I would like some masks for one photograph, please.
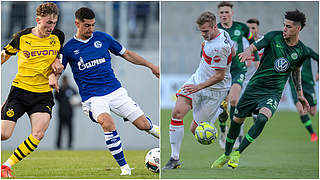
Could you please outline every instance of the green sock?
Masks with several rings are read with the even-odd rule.
[[[252,142],[260,135],[268,119],[264,114],[259,113],[257,117],[257,119],[254,124],[249,130],[242,142],[237,150],[238,152],[239,150],[241,154],[251,143]]]
[[[233,118],[235,110],[236,107],[232,106],[230,106],[230,120],[233,120]]]
[[[226,142],[225,151],[225,155],[230,155],[231,152],[235,141],[238,136],[240,132],[240,128],[242,124],[239,124],[235,122],[232,120],[231,119],[231,123],[229,131],[227,135]]]
[[[306,129],[307,129],[310,134],[314,133],[312,126],[312,123],[308,115],[306,114],[307,115],[300,116],[301,121],[304,125]]]

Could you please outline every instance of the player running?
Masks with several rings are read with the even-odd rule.
[[[103,129],[104,133],[105,141],[109,150],[119,165],[121,170],[121,175],[131,175],[131,169],[125,159],[122,148],[120,137],[116,130],[115,124],[111,115],[111,111],[133,123],[139,130],[143,130],[158,138],[160,135],[159,127],[152,124],[151,120],[145,116],[143,112],[140,108],[128,95],[126,89],[123,88],[115,76],[111,64],[110,52],[125,59],[131,63],[148,67],[157,78],[159,78],[159,67],[149,62],[133,52],[128,50],[107,33],[94,31],[95,25],[95,14],[91,9],[85,7],[78,9],[75,13],[75,24],[77,28],[77,32],[75,36],[65,44],[62,50],[63,59],[61,63],[65,66],[69,63],[82,100],[82,106],[83,110],[93,122],[99,123]]]
[[[183,86],[177,92],[177,100],[174,108],[172,114],[171,122],[169,127],[169,131],[171,148],[171,156],[167,164],[163,168],[163,170],[175,169],[180,167],[179,157],[181,145],[184,134],[184,126],[183,119],[188,112],[193,108],[193,120],[191,124],[191,131],[193,134],[199,123],[207,121],[213,124],[217,118],[215,115],[221,103],[226,96],[230,87],[231,78],[230,71],[230,67],[231,57],[228,58],[231,53],[232,43],[230,38],[227,32],[218,28],[216,22],[216,17],[212,12],[208,11],[202,13],[198,18],[196,22],[204,40],[202,44],[202,54],[199,67],[196,71]]]
[[[250,80],[248,85],[244,93],[241,97],[235,111],[235,115],[232,121],[227,137],[226,142],[225,153],[221,156],[212,164],[211,168],[221,168],[227,162],[228,166],[234,168],[238,167],[241,153],[260,135],[266,123],[272,116],[275,112],[278,106],[286,82],[291,74],[296,88],[298,101],[300,101],[305,111],[309,111],[310,107],[302,92],[301,81],[300,67],[304,61],[310,56],[310,51],[299,39],[299,33],[305,25],[306,19],[304,14],[296,9],[296,11],[286,11],[283,31],[273,31],[268,33],[262,38],[253,44],[250,45],[244,52],[239,54],[239,57],[242,62],[250,58],[251,54],[255,51],[265,48],[258,70]],[[251,115],[254,112],[258,112],[257,119],[254,124],[249,130],[239,147],[235,151],[231,153],[235,141],[239,134],[240,127],[247,117]]]
[[[59,59],[55,60],[64,42],[64,33],[55,28],[59,15],[58,8],[55,3],[43,3],[38,6],[36,10],[36,18],[37,26],[25,29],[15,34],[13,38],[1,53],[1,64],[7,61],[12,55],[18,55],[18,72],[12,83],[11,89],[7,99],[1,109],[1,140],[6,140],[10,138],[16,125],[18,119],[25,113],[29,115],[31,126],[31,133],[27,139],[19,145],[7,161],[5,161],[1,167],[1,177],[13,177],[11,169],[14,165],[22,160],[37,148],[45,133],[49,125],[54,104],[51,86],[58,89],[57,82],[53,75],[50,82],[48,77],[52,70],[52,66],[53,62],[59,64]]]
[[[233,9],[233,3],[224,1],[218,4],[218,10],[220,21],[218,28],[222,29],[228,32],[231,38],[234,43],[236,54],[232,59],[231,68],[230,70],[232,78],[231,88],[229,92],[228,97],[226,99],[227,103],[229,98],[230,104],[230,119],[232,119],[236,105],[237,105],[240,95],[243,83],[247,69],[245,62],[240,62],[239,59],[238,54],[244,50],[243,47],[242,37],[246,38],[250,44],[254,42],[253,34],[250,31],[247,25],[243,23],[231,20],[234,14]],[[219,125],[221,131],[219,135],[219,142],[220,146],[224,147],[226,136],[228,130],[226,124],[228,118],[227,113],[227,108],[228,106],[226,102],[223,102],[223,106],[224,111],[220,114],[219,119]],[[259,54],[255,53],[255,58],[259,59],[258,55]]]
[[[303,92],[303,94],[307,100],[310,106],[310,115],[314,116],[317,112],[317,101],[315,92],[314,87],[315,85],[312,72],[311,59],[310,57],[303,62],[301,72],[301,80]],[[290,76],[289,81],[291,90],[291,94],[296,107],[299,113],[301,121],[311,136],[311,142],[315,142],[319,139],[317,135],[313,130],[312,124],[311,120],[308,115],[308,112],[304,111],[301,103],[298,101],[297,96],[292,78]],[[309,48],[311,53],[311,57],[318,62],[319,62],[319,55],[310,48]],[[317,74],[317,78],[319,74],[317,70]]]

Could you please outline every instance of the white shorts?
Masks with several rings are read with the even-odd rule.
[[[127,118],[128,120],[132,122],[142,115],[144,115],[143,111],[140,108],[128,95],[126,89],[125,89],[121,87],[120,88],[113,92],[104,96],[98,96],[89,98],[89,99],[82,103],[82,108],[85,114],[87,114],[92,121],[97,122],[97,117],[102,113],[107,113],[111,115],[110,111],[111,111],[119,116],[123,118]]]
[[[188,98],[192,100],[193,118],[196,123],[199,124],[203,122],[209,122],[213,124],[214,124],[217,117],[217,113],[219,109],[221,102],[224,100],[228,93],[228,90],[221,90],[217,91],[210,88],[206,88],[199,91],[195,93],[188,95],[180,88],[177,92],[177,96],[183,96]],[[192,75],[187,82],[182,86],[189,84],[196,84]]]

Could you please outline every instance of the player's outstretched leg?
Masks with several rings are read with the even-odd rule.
[[[116,130],[115,130],[111,132],[104,132],[105,139],[107,146],[112,155],[119,165],[121,170],[121,174],[119,175],[131,175],[131,169],[127,163],[124,156],[122,148],[122,144],[119,136]]]
[[[228,118],[228,111],[227,113],[228,106],[227,101],[223,100],[220,107],[223,111],[219,116],[218,118],[219,120],[220,131],[219,138],[219,144],[222,149],[226,148],[225,147],[225,144],[226,138],[228,131],[228,127],[226,126],[226,122]]]
[[[162,169],[162,170],[166,170],[180,168],[181,166],[181,162],[180,164],[179,160],[180,159],[176,160],[171,157],[167,163]]]
[[[146,118],[148,121],[150,125],[150,130],[147,130],[147,134],[148,133],[155,137],[159,139],[160,137],[160,127],[156,125],[153,125],[151,120],[149,119],[151,118],[146,117]]]
[[[14,177],[12,174],[11,168],[17,163],[19,162],[36,149],[40,142],[38,139],[34,138],[32,134],[30,134],[30,136],[22,143],[18,146],[14,152],[9,158],[1,167],[1,177]]]
[[[234,168],[238,167],[240,158],[240,153],[239,151],[235,151],[231,153],[230,156],[230,160],[228,162],[228,166]]]
[[[318,138],[316,134],[313,129],[311,120],[309,116],[307,115],[309,114],[304,114],[306,115],[301,115],[300,117],[301,121],[304,125],[308,132],[310,133],[311,137],[311,141],[314,142],[318,140]]]
[[[221,168],[225,165],[223,164],[226,164],[230,158],[230,156],[228,156],[224,154],[220,156],[211,166],[211,168]]]

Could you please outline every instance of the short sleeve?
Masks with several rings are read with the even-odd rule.
[[[259,50],[268,46],[269,46],[270,43],[275,34],[274,32],[270,32],[266,34],[260,38],[256,41],[254,43],[255,47]]]
[[[109,48],[110,52],[117,56],[122,55],[124,54],[126,49],[116,40],[112,37],[110,36],[107,38],[109,38],[111,42],[110,41],[110,46]]]

